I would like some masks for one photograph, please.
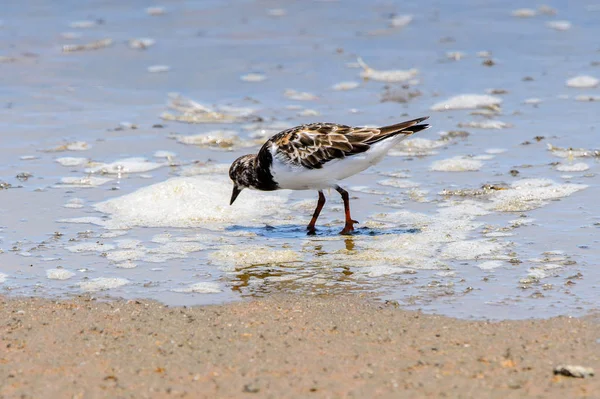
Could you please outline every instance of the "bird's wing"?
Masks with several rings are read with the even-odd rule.
[[[417,125],[422,121],[428,118],[420,118],[414,120],[380,128],[354,127],[330,123],[317,123],[300,126],[283,131],[272,137],[263,147],[260,151],[269,151],[280,160],[291,165],[304,167],[310,169],[318,169],[331,160],[343,158],[367,151],[371,145],[398,134],[409,135],[429,127],[429,125]]]

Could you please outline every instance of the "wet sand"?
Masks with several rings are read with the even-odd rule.
[[[153,301],[100,301],[88,296],[58,301],[35,298],[0,298],[0,398],[191,397],[320,397],[324,398],[355,397],[548,398],[598,397],[600,376],[583,379],[553,375],[553,368],[560,364],[573,364],[600,369],[600,326],[597,315],[579,319],[563,317],[549,319],[493,322],[462,320],[404,310],[359,296],[323,297],[299,296],[274,296],[269,298],[224,305],[199,307],[169,307]]]

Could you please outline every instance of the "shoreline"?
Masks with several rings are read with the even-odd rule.
[[[600,377],[576,378],[553,375],[553,369],[560,364],[571,364],[600,369],[600,318],[596,315],[580,318],[561,317],[510,321],[469,321],[405,310],[357,296],[315,297],[277,295],[272,297],[220,305],[172,307],[148,300],[98,300],[88,296],[65,300],[0,297],[2,320],[0,331],[0,398],[23,397],[259,397],[453,397],[534,398],[594,397],[600,388]]]

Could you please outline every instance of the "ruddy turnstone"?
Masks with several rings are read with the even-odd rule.
[[[327,188],[335,188],[342,197],[345,211],[345,225],[340,234],[348,234],[354,230],[353,224],[359,223],[351,218],[348,193],[338,185],[339,181],[356,174],[380,162],[392,147],[409,136],[431,126],[420,123],[429,117],[424,117],[380,128],[354,127],[330,123],[315,123],[298,126],[278,133],[265,142],[257,154],[245,155],[235,160],[230,167],[229,174],[234,184],[230,206],[245,187],[265,191],[271,191],[281,189],[304,190],[314,189],[318,191],[318,202],[307,229],[309,234],[315,234],[315,223],[326,201],[323,190]]]

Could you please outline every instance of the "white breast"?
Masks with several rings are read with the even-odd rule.
[[[402,135],[398,135],[375,144],[366,152],[339,159],[330,161],[325,164],[319,169],[310,169],[300,166],[294,166],[279,159],[273,148],[271,151],[273,155],[273,162],[271,167],[271,171],[274,181],[276,181],[281,189],[305,190],[312,189],[320,190],[336,186],[339,181],[356,174],[380,162],[391,148],[407,136]]]

